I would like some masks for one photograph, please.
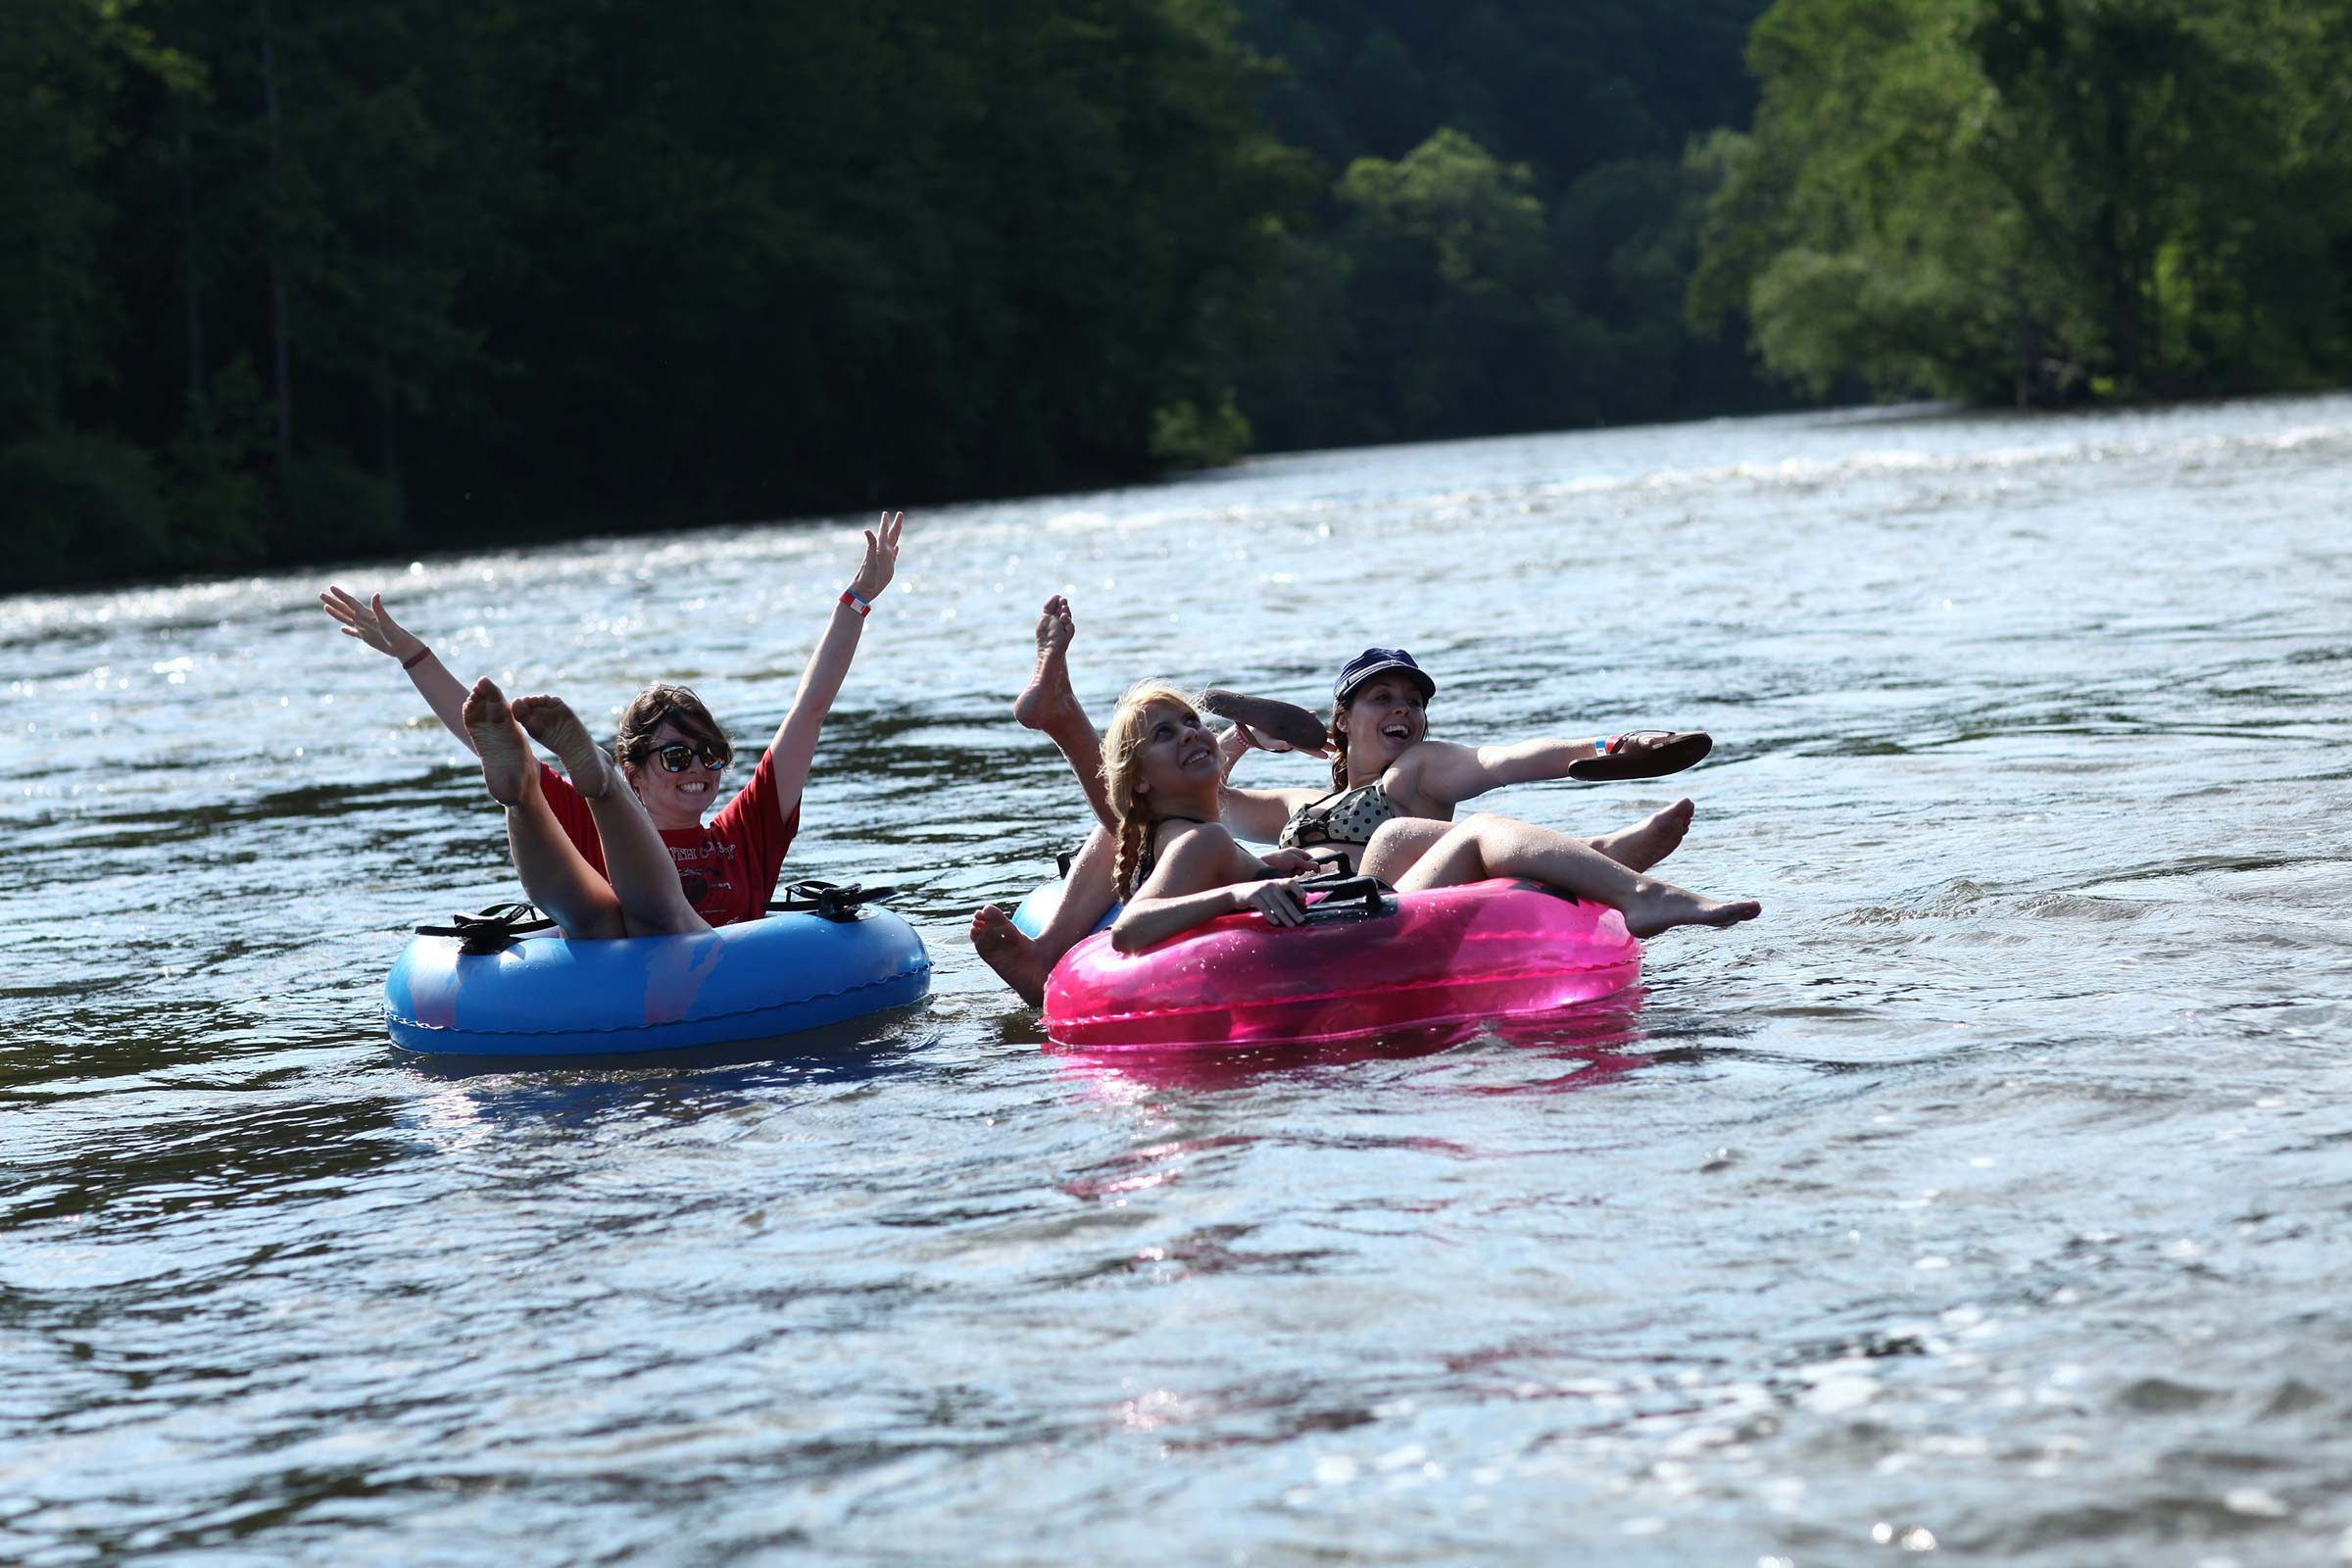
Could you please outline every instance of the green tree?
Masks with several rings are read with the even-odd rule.
[[[2244,385],[2318,373],[2343,363],[2342,310],[2329,252],[2342,235],[2341,146],[2319,131],[2339,52],[2321,7],[2132,0],[1783,0],[1755,26],[1749,55],[1764,90],[1752,136],[1714,147],[1727,175],[1711,209],[1690,307],[1704,320],[1743,311],[1768,366],[1819,392],[1848,373],[1881,390],[2028,401]],[[2305,282],[2257,295],[2248,278]]]
[[[102,172],[121,146],[120,102],[127,79],[144,72],[179,70],[168,52],[157,49],[130,6],[99,0],[23,0],[0,10],[0,587],[59,581],[85,574],[117,556],[136,569],[153,569],[169,560],[159,488],[147,454],[112,430],[103,416],[82,424],[74,416],[110,391],[124,314],[121,294],[105,264],[122,214],[103,186]]]
[[[1362,327],[1357,371],[1388,430],[1397,434],[1463,434],[1507,425],[1526,400],[1518,384],[1531,365],[1542,366],[1543,350],[1528,341],[1548,335],[1545,295],[1551,272],[1544,213],[1525,167],[1501,164],[1460,131],[1443,128],[1396,163],[1367,158],[1351,164],[1335,190],[1350,217],[1343,239],[1351,262],[1350,290]]]

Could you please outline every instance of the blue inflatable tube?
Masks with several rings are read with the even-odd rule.
[[[715,1046],[772,1038],[919,1002],[929,993],[930,964],[921,940],[902,916],[869,905],[845,921],[788,911],[690,936],[573,942],[556,934],[519,937],[502,951],[468,956],[456,936],[419,935],[404,952],[385,980],[384,1004],[391,1040],[403,1050],[436,1055],[514,1056],[619,1054]]]
[[[1033,888],[1023,899],[1010,917],[1015,928],[1032,939],[1037,937],[1055,912],[1066,884],[1060,879]],[[1122,906],[1115,902],[1089,931],[1099,931],[1108,928]]]

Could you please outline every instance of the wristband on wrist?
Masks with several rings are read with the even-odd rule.
[[[1596,737],[1594,743],[1596,756],[1606,756],[1616,754],[1624,738],[1622,735],[1612,735],[1605,737]]]
[[[853,608],[861,618],[870,614],[871,603],[858,594],[854,589],[845,588],[839,598],[839,603]]]
[[[405,670],[411,670],[431,654],[430,646],[420,646],[416,652],[401,662],[401,667]]]

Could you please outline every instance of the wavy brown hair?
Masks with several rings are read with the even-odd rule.
[[[1116,825],[1117,849],[1113,879],[1121,901],[1132,897],[1136,869],[1156,819],[1143,807],[1134,787],[1140,770],[1138,757],[1147,739],[1143,716],[1153,703],[1169,703],[1198,718],[1198,708],[1191,693],[1167,681],[1153,678],[1134,685],[1121,698],[1105,731],[1102,752],[1102,779]]]
[[[666,721],[692,739],[713,749],[724,760],[732,760],[733,749],[728,737],[697,694],[684,685],[657,684],[642,691],[621,714],[613,748],[615,759],[624,766],[640,765],[653,750],[653,736]]]

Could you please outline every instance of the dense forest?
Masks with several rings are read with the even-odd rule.
[[[2352,362],[2351,0],[1488,0],[1448,9],[1390,0],[12,0],[0,10],[0,589],[564,531],[637,527],[1062,488],[1267,450],[1671,417],[1858,390],[2045,402],[2340,379]]]

